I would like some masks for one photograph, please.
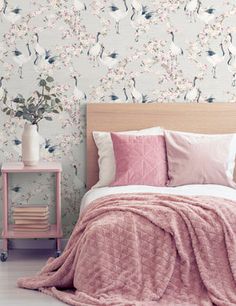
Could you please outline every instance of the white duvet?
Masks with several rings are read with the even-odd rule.
[[[81,203],[80,213],[91,204],[95,200],[101,197],[108,195],[123,193],[148,193],[146,192],[155,193],[169,194],[184,195],[194,195],[192,196],[200,195],[213,196],[232,200],[236,200],[236,189],[224,186],[208,184],[209,185],[187,185],[175,187],[158,187],[138,185],[134,185],[114,187],[109,187],[95,188],[88,191],[84,196]]]

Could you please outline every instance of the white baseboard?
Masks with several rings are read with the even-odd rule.
[[[55,239],[10,239],[9,242],[9,249],[54,249],[56,248],[56,244]],[[61,240],[62,250],[63,250],[68,240],[69,239],[63,239]],[[0,239],[0,250],[2,250],[3,246],[3,239]]]

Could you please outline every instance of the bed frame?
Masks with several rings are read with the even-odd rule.
[[[219,134],[236,132],[236,103],[193,104],[181,103],[174,103],[162,104],[158,103],[146,104],[128,104],[124,103],[114,104],[105,103],[93,104],[87,104],[87,188],[90,189],[98,180],[98,159],[97,150],[92,135],[92,131],[120,131],[141,129],[156,126],[160,126],[169,129],[183,131],[203,133],[212,133]]]

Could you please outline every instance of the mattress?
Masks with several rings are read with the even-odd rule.
[[[187,185],[175,187],[158,187],[139,185],[120,186],[116,187],[110,187],[94,188],[88,191],[84,196],[81,203],[80,212],[82,212],[86,208],[95,200],[102,197],[108,195],[124,193],[156,193],[167,194],[197,196],[203,195],[204,196],[212,196],[236,201],[236,189],[219,185],[208,184],[204,185]]]

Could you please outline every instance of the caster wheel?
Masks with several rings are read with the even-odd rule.
[[[56,251],[56,253],[55,257],[59,257],[61,255],[61,251]]]
[[[6,252],[2,252],[1,255],[1,261],[4,262],[6,261],[8,257],[8,253]]]

